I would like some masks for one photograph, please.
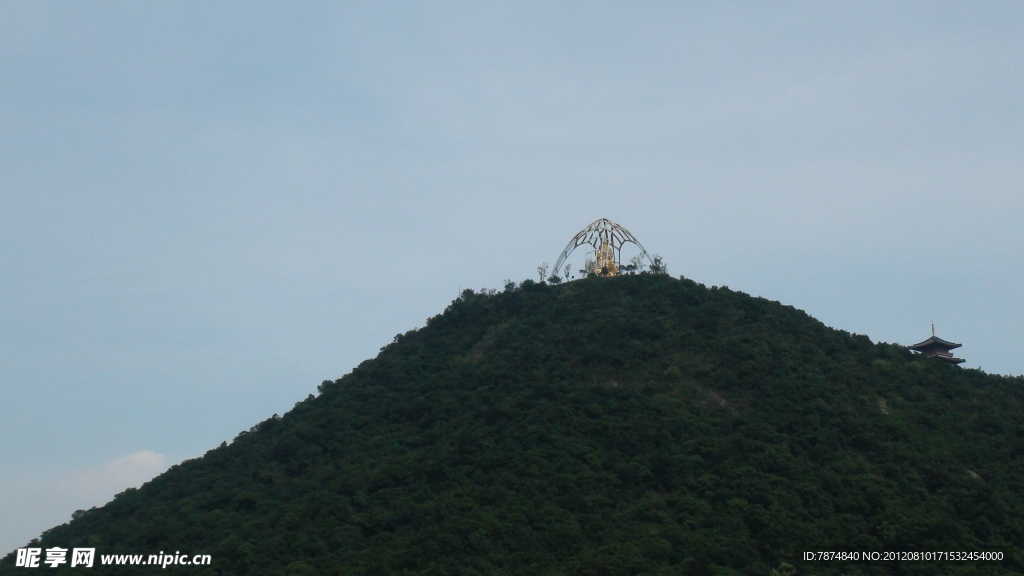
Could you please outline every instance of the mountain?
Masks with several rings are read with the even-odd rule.
[[[791,306],[663,275],[641,274],[550,285],[526,281],[497,293],[467,291],[424,327],[401,335],[345,377],[324,384],[282,417],[274,416],[195,460],[186,461],[147,483],[44,533],[32,547],[96,548],[96,555],[129,554],[210,554],[210,566],[168,566],[174,574],[488,575],[983,574],[1024,573],[1019,550],[1024,537],[1024,379],[990,375],[913,354],[900,345],[874,344],[866,337],[832,329]],[[869,553],[982,552],[1003,560],[864,560]],[[44,573],[134,574],[162,572],[158,567],[95,566],[90,569],[65,565]],[[861,554],[859,561],[804,561],[805,552],[844,551]],[[13,552],[0,562],[0,574],[23,574]]]

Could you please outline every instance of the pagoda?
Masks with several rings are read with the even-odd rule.
[[[922,342],[909,346],[908,348],[925,356],[937,358],[952,364],[959,364],[965,362],[965,359],[954,357],[950,350],[961,347],[961,344],[947,341],[936,336],[933,322],[932,327],[932,336]]]

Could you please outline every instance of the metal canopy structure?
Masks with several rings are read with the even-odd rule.
[[[565,248],[553,268],[556,274],[569,255],[578,247],[585,245],[591,246],[594,251],[594,261],[588,261],[586,266],[588,273],[603,275],[619,275],[621,251],[623,244],[632,243],[638,247],[642,255],[650,264],[652,260],[645,249],[640,243],[628,230],[608,219],[603,218],[593,222],[574,236]]]

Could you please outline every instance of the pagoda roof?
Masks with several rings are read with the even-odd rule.
[[[913,350],[918,350],[936,344],[949,349],[957,348],[962,346],[962,344],[950,342],[933,335],[924,341],[907,347]]]

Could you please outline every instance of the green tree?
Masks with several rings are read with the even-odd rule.
[[[651,262],[649,266],[649,271],[654,274],[666,275],[668,274],[667,267],[663,260],[661,256],[656,254],[651,258]]]

